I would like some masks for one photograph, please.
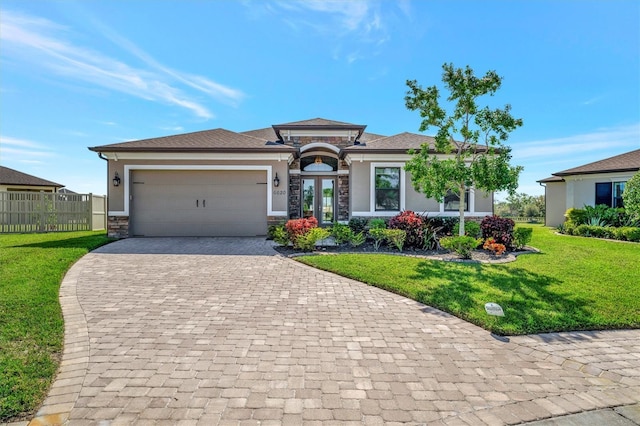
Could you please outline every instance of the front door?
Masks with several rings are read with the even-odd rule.
[[[302,179],[303,184],[302,199],[302,212],[304,219],[313,216],[318,220],[319,226],[333,225],[335,218],[335,178],[331,177],[306,177]]]

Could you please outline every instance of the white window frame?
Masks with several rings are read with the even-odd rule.
[[[377,216],[394,216],[405,210],[406,204],[406,173],[404,169],[405,163],[394,162],[374,163],[372,162],[370,166],[370,214]],[[400,201],[399,210],[377,211],[375,207],[376,203],[375,194],[375,168],[400,168],[400,188],[399,186]]]

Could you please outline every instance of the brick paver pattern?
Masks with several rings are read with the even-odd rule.
[[[129,239],[110,244],[82,258],[68,273],[60,290],[66,324],[65,352],[60,373],[34,424],[67,420],[67,424],[194,424],[514,424],[581,411],[640,402],[640,334],[639,330],[565,333],[497,339],[484,330],[441,311],[367,285],[305,266],[277,254],[264,239],[197,238],[189,239]]]

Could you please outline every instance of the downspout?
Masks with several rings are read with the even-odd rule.
[[[106,205],[105,218],[105,229],[107,232],[107,236],[108,234],[108,221],[109,223],[108,214],[110,209],[109,206],[110,201],[109,192],[109,187],[107,183]],[[109,180],[109,175],[108,158],[104,156],[101,152],[97,152],[100,159],[107,161],[107,181],[109,184],[110,178]]]
[[[546,185],[541,182],[538,182],[541,187],[545,188],[545,226],[548,226],[547,223],[548,202],[546,190]]]

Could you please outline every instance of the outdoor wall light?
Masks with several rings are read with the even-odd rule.
[[[280,183],[280,180],[278,176],[277,171],[273,180],[274,186],[274,187],[278,187]]]
[[[117,187],[118,186],[120,185],[121,180],[117,172],[115,172],[115,175],[113,179],[113,186]]]

